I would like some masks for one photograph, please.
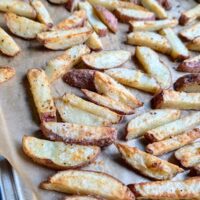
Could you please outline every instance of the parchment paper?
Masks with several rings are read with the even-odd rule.
[[[44,67],[46,63],[50,59],[62,54],[62,51],[51,51],[44,48],[36,40],[24,40],[14,36],[15,41],[21,46],[22,51],[18,56],[11,58],[4,56],[0,53],[0,65],[7,65],[15,67],[17,74],[13,79],[1,85],[0,86],[0,154],[4,156],[18,172],[24,183],[25,187],[29,188],[31,192],[31,197],[26,197],[26,199],[37,199],[48,200],[59,199],[65,195],[54,192],[42,190],[38,188],[39,183],[47,179],[47,177],[55,173],[55,171],[40,166],[34,163],[22,153],[21,142],[23,135],[33,135],[37,137],[43,137],[39,130],[39,119],[30,92],[28,82],[26,76],[27,70],[34,67]],[[103,150],[96,162],[88,167],[93,170],[103,171],[110,174],[119,179],[126,184],[137,182],[151,181],[136,173],[130,168],[123,164],[115,147],[112,145]],[[124,44],[128,30],[128,26],[124,24],[120,24],[119,32],[116,35],[109,33],[110,34],[102,39],[105,49],[122,49],[129,50],[134,56],[134,47],[129,45]],[[137,109],[135,114],[125,118],[121,124],[117,126],[119,130],[119,140],[123,135],[125,126],[130,119],[147,110],[149,110],[149,102],[152,96],[141,92],[141,91],[130,89],[137,97],[146,104],[141,108]],[[181,11],[191,8],[197,4],[192,0],[171,0],[173,4],[173,8],[169,13],[169,17],[179,17]],[[47,7],[55,23],[56,23],[70,15],[63,6],[59,6],[53,5],[44,0],[43,1]],[[79,90],[71,87],[66,84],[60,79],[52,85],[52,92],[55,97],[62,95],[66,92],[72,92],[76,94],[81,94]],[[179,73],[174,70],[178,63],[173,63],[165,55],[161,55],[162,58],[171,70],[173,82],[181,75],[185,73]],[[136,146],[143,150],[145,146],[145,141],[142,139],[128,141],[128,144]],[[161,157],[175,163],[176,162],[172,154],[168,154]],[[139,68],[134,62],[133,60],[123,66],[134,68]],[[7,32],[2,12],[0,15],[0,24]],[[187,171],[175,177],[174,179],[182,179],[188,173]],[[177,27],[176,30],[177,31],[185,27]]]

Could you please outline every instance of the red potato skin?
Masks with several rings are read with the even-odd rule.
[[[50,112],[46,113],[40,113],[39,116],[41,121],[44,122],[42,121],[47,122],[56,122],[57,121],[57,117],[56,117],[54,112]]]
[[[66,9],[70,12],[73,12],[75,10],[78,3],[78,1],[76,0],[68,0],[66,4],[65,5]]]
[[[183,62],[177,67],[177,71],[186,72],[195,73],[199,73],[200,71],[200,60],[196,61],[190,62]]]
[[[172,4],[171,4],[170,0],[157,0],[160,5],[167,10],[170,10],[172,8]]]
[[[154,96],[151,101],[151,107],[154,109],[160,109],[162,107],[163,97],[163,91],[161,91],[161,92]],[[151,141],[151,138],[150,139]]]
[[[179,19],[179,24],[183,26],[186,25],[189,20],[189,18],[185,15],[183,14],[185,13],[182,13]]]

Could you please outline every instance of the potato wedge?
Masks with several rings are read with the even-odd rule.
[[[200,110],[200,93],[189,93],[181,92],[170,90],[163,90],[163,91],[155,96],[151,101],[152,108],[168,108],[186,110]]]
[[[180,19],[179,17],[179,22],[181,25],[185,25],[190,23],[196,19],[200,17],[200,6],[199,4],[193,8],[182,13],[181,14]]]
[[[72,47],[64,52],[65,53],[49,61],[45,69],[45,72],[47,76],[50,83],[51,83],[62,76],[68,71],[75,65],[79,62],[81,61],[81,56],[85,54],[90,53],[90,49],[85,45],[79,45]]]
[[[70,12],[72,12],[76,10],[78,8],[79,0],[68,0],[65,5],[66,9]]]
[[[156,156],[159,156],[169,152],[173,151],[191,143],[199,138],[200,138],[200,130],[198,129],[194,129],[191,131],[189,131],[177,136],[172,137],[172,138],[150,144],[147,145],[146,150],[147,152]]]
[[[13,39],[10,35],[8,35],[0,26],[0,51],[4,54],[8,56],[14,56],[16,55],[21,51],[20,48]]]
[[[70,93],[66,94],[61,98],[66,102],[66,103],[71,105],[72,106],[80,109],[86,112],[93,114],[106,120],[113,124],[117,123],[121,120],[122,116],[106,108],[95,104],[91,102],[85,100],[73,94],[68,94]]]
[[[16,68],[8,67],[7,66],[5,67],[0,66],[0,83],[2,83],[10,79],[14,76],[15,76],[15,72],[16,74],[15,69]]]
[[[187,72],[195,73],[199,73],[200,71],[200,56],[195,56],[195,57],[188,59],[185,60],[180,64],[179,65],[177,68],[178,71]]]
[[[46,48],[54,50],[63,50],[72,47],[72,46],[81,44],[85,42],[89,37],[92,33],[93,31],[91,28],[87,27],[82,27],[80,28],[76,28],[68,30],[59,30],[48,32],[43,32],[38,34],[37,37],[37,38]]]
[[[96,91],[96,89],[94,83],[94,76],[95,70],[83,69],[74,69],[70,71],[63,77],[63,78],[66,83],[73,87],[81,88],[82,89],[86,89],[94,91]]]
[[[114,11],[114,13],[119,20],[120,22],[127,23],[131,20],[135,20],[138,21],[142,20],[143,21],[154,20],[155,18],[155,17],[154,13],[148,11],[138,10],[131,9],[127,8],[116,8]]]
[[[56,4],[64,4],[68,2],[70,0],[47,0],[50,2]]]
[[[192,51],[200,51],[200,36],[198,37],[190,42],[190,43],[187,44],[187,48]]]
[[[100,152],[100,148],[95,146],[87,146],[72,144],[66,144],[62,142],[54,142],[46,140],[44,140],[29,136],[24,136],[23,138],[22,145],[24,153],[29,157],[35,162],[37,163],[53,169],[60,170],[77,168],[88,165],[89,164],[95,160],[97,156]]]
[[[104,72],[113,78],[120,83],[130,87],[138,89],[143,91],[153,93],[158,93],[156,92],[160,91],[160,87],[156,80],[147,74],[143,73],[142,72],[138,70],[134,70],[125,68],[117,68],[113,69],[109,69]]]
[[[198,37],[200,37],[200,22],[199,22],[197,23],[196,23],[188,28],[182,30],[179,34],[180,36],[186,40],[190,40],[189,41],[193,40]]]
[[[181,112],[179,110],[167,109],[160,109],[155,110],[152,110],[148,112],[142,114],[136,117],[129,122],[127,128],[127,132],[126,139],[128,140],[133,139],[137,137],[143,136],[146,132],[150,130],[168,123],[175,120],[179,119],[180,117]]]
[[[28,71],[27,76],[30,86],[31,92],[33,96],[34,101],[39,115],[41,122],[46,121],[56,121],[56,110],[53,99],[51,95],[50,85],[49,84],[48,79],[45,73],[42,69],[33,68]]]
[[[104,7],[99,5],[95,5],[97,6],[94,6],[95,10],[97,14],[97,15],[106,26],[114,33],[116,33],[118,29],[118,21],[116,17],[108,10]]]
[[[122,157],[132,168],[138,171],[142,174],[153,179],[158,180],[167,180],[172,178],[179,173],[183,172],[184,170],[176,165],[173,164],[149,154],[140,150],[135,147],[131,147],[127,145],[121,143],[117,143],[116,146]]]
[[[100,127],[82,125],[76,124],[67,123],[47,122],[49,123],[43,122],[41,125],[41,129],[43,133],[46,138],[55,141],[62,141],[66,143],[74,144],[89,145],[94,145],[102,147],[107,146],[111,144],[115,141],[117,136],[117,132],[115,128],[110,127],[106,127],[98,126]]]
[[[35,39],[38,33],[40,33],[44,31],[48,30],[48,26],[44,24],[37,22],[34,21],[30,19],[24,17],[18,16],[13,13],[6,13],[5,15],[6,25],[7,25],[9,29],[13,34],[26,39]]]
[[[176,80],[176,82],[174,84],[174,88],[176,91],[180,91],[192,93],[200,93],[200,74],[189,74],[184,76],[183,76]]]
[[[89,195],[99,196],[108,200],[133,200],[135,199],[133,193],[121,182],[112,176],[102,172],[89,171],[83,170],[65,170],[67,171],[59,172],[51,177],[46,181],[41,183],[40,186],[42,189],[58,191],[59,192],[63,192],[68,194]]]
[[[66,197],[62,200],[104,200],[102,198],[90,196],[69,196],[67,197]]]
[[[76,11],[66,19],[65,19],[57,24],[54,28],[55,31],[55,29],[64,30],[68,30],[74,28],[81,27],[83,26],[86,19],[86,14],[85,10],[78,10],[80,11]]]
[[[188,58],[189,58],[189,52],[187,48],[186,48],[184,44],[174,32],[173,30],[169,28],[165,28],[160,31],[161,34],[166,37],[171,46],[171,51],[170,56],[171,54],[172,59],[180,61],[180,60],[184,60]]]
[[[170,54],[171,50],[171,47],[166,38],[156,33],[152,32],[147,32],[149,31],[144,32],[140,31],[136,31],[136,32],[129,33],[127,37],[127,43],[131,45],[144,46],[151,48],[161,53],[168,54]]]
[[[114,68],[119,66],[123,64],[131,57],[131,53],[129,51],[121,50],[105,50],[107,51],[94,52],[90,54],[84,55],[82,57],[82,61],[89,67],[95,69],[101,70],[105,69]]]
[[[200,142],[196,142],[194,143],[186,146],[181,148],[182,149],[178,149],[175,153],[175,157],[181,162],[182,166],[186,167],[186,168],[195,166],[196,164],[200,163],[200,151],[199,153],[200,146]]]
[[[196,177],[194,178],[190,178],[185,180],[177,181],[158,181],[154,182],[138,183],[129,185],[129,187],[134,194],[135,194],[137,199],[160,200],[169,200],[167,199],[179,200],[183,199],[186,200],[190,200],[194,199],[195,200],[199,200],[200,192],[200,184],[199,186],[200,177]]]
[[[93,8],[89,2],[85,1],[86,2],[79,2],[79,8],[85,10],[86,12],[87,18],[89,22],[92,26],[97,34],[100,36],[104,36],[106,35],[108,31],[106,26],[101,22],[95,13],[93,9]]]
[[[113,111],[120,114],[124,115],[129,114],[133,114],[135,110],[125,104],[122,103],[111,98],[107,96],[101,95],[97,93],[84,89],[82,89],[82,91],[90,101],[91,101],[98,105],[108,108]]]
[[[156,20],[150,21],[129,21],[130,25],[130,30],[133,31],[159,31],[161,29],[166,28],[170,28],[174,27],[178,24],[178,20],[176,19],[163,19],[165,20],[160,20],[154,21]]]
[[[155,78],[161,87],[162,88],[169,88],[171,84],[171,74],[168,68],[160,59],[157,53],[155,52],[151,49],[147,47],[137,47],[136,50],[136,56],[138,60],[142,65],[145,71],[151,76]]]
[[[109,97],[126,105],[132,108],[133,109],[137,107],[139,107],[143,105],[143,103],[138,100],[132,93],[123,86],[117,82],[109,76],[107,74],[99,72],[95,72],[94,79],[94,81],[95,87],[98,92],[99,93]]]
[[[196,126],[200,125],[200,112],[196,112],[194,113],[189,115],[171,122],[158,127],[148,131],[147,130],[146,134],[143,136],[147,139],[153,142],[155,142],[163,140],[170,137],[178,135],[184,132],[196,127]]]
[[[51,28],[53,25],[53,21],[48,11],[44,5],[40,0],[32,0],[31,3],[31,4],[35,10],[37,14],[37,19],[42,23],[46,25]]]
[[[196,165],[193,169],[197,175],[200,175],[200,163]]]
[[[0,11],[5,12],[11,12],[21,16],[27,17],[33,19],[37,18],[36,17],[36,13],[33,7],[28,3],[24,1],[14,0],[1,0],[0,3]]]

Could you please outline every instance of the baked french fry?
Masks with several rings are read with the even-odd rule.
[[[200,142],[196,142],[192,144],[191,144],[181,148],[182,149],[178,149],[175,153],[175,155],[176,159],[177,159],[181,162],[182,166],[186,167],[186,168],[190,167],[194,167],[195,165],[200,163],[200,151],[199,153],[200,146]]]
[[[158,180],[167,180],[172,178],[178,174],[179,173],[183,172],[184,170],[176,165],[173,164],[147,153],[140,150],[135,147],[131,147],[127,145],[119,143],[117,143],[116,146],[122,157],[132,168],[138,171],[142,174],[153,179]]]
[[[16,55],[21,51],[20,48],[13,39],[10,35],[8,35],[0,26],[0,51],[4,54],[8,56],[14,56]]]
[[[5,67],[0,66],[0,83],[2,83],[10,79],[14,76],[15,76],[16,72],[15,73],[15,68],[5,66]]]
[[[96,33],[100,36],[104,36],[106,35],[108,31],[106,26],[101,22],[95,13],[93,9],[93,8],[89,2],[85,1],[86,2],[79,2],[79,8],[85,10],[86,12],[87,18],[89,22],[94,29]]]
[[[135,110],[125,104],[122,103],[111,98],[107,96],[101,95],[97,93],[84,89],[82,89],[82,91],[90,101],[94,102],[96,104],[110,109],[117,113],[124,115],[129,114],[133,114]]]
[[[6,25],[7,25],[9,29],[13,34],[26,39],[32,39],[36,38],[37,34],[42,32],[48,30],[48,26],[44,24],[37,22],[34,21],[30,19],[24,17],[18,16],[13,13],[6,13],[5,15]]]
[[[177,136],[172,137],[172,138],[150,144],[147,145],[146,150],[147,152],[152,154],[156,156],[159,156],[169,152],[173,151],[191,143],[196,140],[200,138],[200,130],[198,129],[194,129],[191,131],[189,131]]]
[[[152,110],[143,114],[140,115],[131,120],[128,124],[126,132],[127,132],[126,139],[128,140],[133,139],[137,137],[143,136],[146,132],[150,130],[168,123],[173,121],[179,119],[180,117],[181,112],[179,110],[167,109],[159,109],[155,110]]]
[[[69,196],[67,197],[66,197],[62,200],[104,200],[102,198],[89,196]]]
[[[180,91],[192,93],[200,93],[200,74],[189,74],[184,76],[183,76],[176,80],[176,82],[174,84],[174,88],[176,91]]]
[[[147,130],[146,134],[143,136],[147,139],[153,142],[155,142],[163,140],[170,137],[178,135],[196,127],[196,126],[200,125],[200,112],[196,112],[194,113],[189,115],[171,122],[158,127],[148,131]]]
[[[168,68],[160,59],[157,53],[155,52],[151,49],[147,47],[136,47],[136,56],[139,61],[142,65],[145,71],[151,76],[155,78],[161,87],[161,88],[166,89],[164,88],[169,88],[171,84],[171,74]]]
[[[196,56],[185,60],[180,64],[179,65],[177,68],[178,71],[180,71],[194,73],[199,73],[200,71],[200,56]]]
[[[52,20],[50,15],[48,11],[44,5],[40,0],[32,0],[31,3],[31,4],[35,10],[37,15],[37,19],[42,23],[48,26],[48,27],[52,27],[53,25],[53,20]]]
[[[141,46],[145,46],[153,49],[161,53],[168,54],[170,54],[171,50],[171,47],[166,38],[156,33],[152,32],[145,31],[145,32],[140,31],[136,31],[136,32],[129,33],[127,37],[127,43],[133,45]]]
[[[193,40],[189,43],[187,44],[187,48],[192,51],[200,51],[200,37],[197,37],[197,38]]]
[[[114,68],[119,66],[123,64],[131,57],[131,53],[129,51],[121,50],[105,50],[107,51],[94,52],[90,54],[84,55],[82,56],[82,60],[84,63],[86,65],[91,68],[96,69],[102,70],[105,69]]]
[[[66,143],[74,144],[87,145],[94,145],[102,147],[107,146],[111,144],[115,141],[117,136],[117,132],[115,128],[109,127],[105,127],[99,126],[101,127],[90,126],[75,124],[67,123],[47,122],[43,122],[41,125],[41,129],[43,133],[46,138],[55,141],[62,141]]]
[[[155,0],[141,0],[142,5],[149,10],[155,13],[157,18],[162,19],[163,19],[167,18],[167,14],[164,8]]]
[[[121,182],[112,176],[102,172],[89,171],[83,170],[65,170],[67,171],[59,172],[51,177],[46,181],[41,183],[40,186],[42,189],[58,191],[59,192],[63,192],[68,194],[83,195],[90,195],[99,196],[108,200],[135,200],[133,193]]]
[[[70,12],[72,12],[78,8],[79,0],[68,0],[65,5],[66,9]]]
[[[199,200],[200,192],[199,181],[200,183],[200,177],[196,177],[194,178],[190,178],[185,180],[175,181],[162,181],[150,182],[142,183],[130,184],[129,187],[131,190],[135,195],[137,199],[160,200],[168,200],[166,199],[180,200],[184,199],[185,200],[190,200],[194,199]]]
[[[134,20],[138,21],[140,20],[144,21],[153,20],[155,19],[155,17],[154,13],[147,11],[141,10],[137,10],[126,8],[116,8],[114,11],[114,13],[119,20],[120,21],[124,23],[128,23],[130,20]]]
[[[196,173],[198,175],[200,175],[200,163],[196,165],[195,165],[193,169]]]
[[[143,91],[153,93],[157,93],[159,90],[160,92],[160,87],[156,80],[152,77],[147,74],[143,73],[142,72],[138,70],[134,70],[125,68],[117,68],[113,69],[109,69],[104,72],[113,78],[120,83],[127,86],[138,89]]]
[[[99,93],[109,97],[115,100],[125,104],[133,109],[137,107],[139,107],[143,105],[143,103],[138,100],[132,93],[123,86],[117,82],[109,76],[107,74],[99,72],[95,72],[94,79],[94,81],[95,87],[98,92]]]
[[[76,11],[66,19],[65,19],[57,24],[54,28],[55,31],[55,29],[64,30],[68,30],[74,28],[81,27],[83,26],[86,19],[86,14],[85,10],[78,10],[80,11]]]
[[[27,75],[30,86],[31,91],[40,119],[42,122],[45,121],[56,121],[56,110],[53,99],[51,95],[50,85],[49,84],[48,79],[45,73],[42,69],[33,68],[28,71]]]
[[[187,48],[186,48],[184,44],[174,32],[173,30],[169,28],[165,28],[160,31],[161,34],[166,37],[171,46],[171,54],[170,52],[171,57],[175,60],[180,60],[178,61],[186,59],[189,57],[189,52]]]
[[[179,23],[182,25],[185,25],[190,23],[196,19],[200,17],[200,6],[198,3],[198,5],[191,9],[182,13],[179,19]]]
[[[76,28],[68,30],[58,30],[47,32],[38,33],[37,38],[46,48],[54,50],[63,50],[72,47],[72,46],[81,44],[85,42],[89,37],[92,33],[93,31],[91,28],[87,27],[83,27],[79,28]]]
[[[68,2],[68,0],[47,0],[50,2],[56,4],[64,4]]]
[[[36,13],[33,7],[28,3],[24,1],[14,0],[1,0],[0,3],[0,11],[5,12],[11,12],[21,16],[27,17],[33,19],[37,18],[36,17]]]
[[[161,29],[166,28],[170,28],[174,27],[178,24],[178,20],[176,19],[165,19],[163,20],[144,21],[138,21],[132,20],[134,21],[129,21],[131,31],[159,31]]]
[[[170,90],[163,90],[163,91],[156,95],[151,101],[152,108],[168,108],[186,110],[200,110],[200,93],[189,93],[181,92]]]
[[[47,76],[50,83],[51,83],[62,76],[68,71],[75,65],[79,62],[81,61],[81,56],[90,52],[90,49],[85,45],[79,45],[72,47],[64,52],[65,53],[49,61],[45,69],[45,72]]]

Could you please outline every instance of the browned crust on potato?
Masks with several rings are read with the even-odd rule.
[[[95,70],[83,69],[75,69],[68,72],[68,73],[64,75],[63,80],[68,84],[73,87],[75,87],[83,89],[87,89],[92,91],[96,91],[95,86],[93,81],[94,79]]]
[[[193,167],[193,171],[197,174],[195,175],[200,175],[200,162],[197,166]]]
[[[162,107],[163,97],[164,94],[162,90],[161,92],[155,95],[151,100],[151,107],[154,109],[158,109]]]
[[[81,195],[82,196],[76,195],[72,195],[74,196],[68,196],[63,199],[64,200],[75,200],[75,198],[80,199],[78,198],[82,199],[82,197],[87,198],[89,199],[87,200],[106,200],[100,197],[98,197],[91,195],[93,196],[89,195],[85,196]]]
[[[187,22],[189,21],[189,18],[183,13],[182,13],[179,19],[179,23],[180,25],[184,25],[188,23]]]
[[[172,8],[172,4],[171,4],[170,0],[157,0],[160,5],[167,10],[170,10]]]
[[[200,71],[200,57],[199,55],[199,59],[194,60],[193,58],[189,59],[184,61],[180,64],[179,65],[177,68],[177,71],[187,72],[194,73],[199,73]]]
[[[0,84],[1,83],[5,82],[9,80],[15,76],[16,72],[15,68],[7,66],[0,66],[0,73],[4,73],[4,80],[0,80]]]

